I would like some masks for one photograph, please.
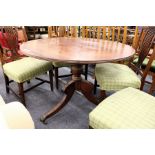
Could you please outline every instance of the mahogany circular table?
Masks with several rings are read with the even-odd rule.
[[[63,108],[68,102],[71,98],[75,90],[81,91],[88,100],[96,104],[100,103],[99,102],[99,99],[95,96],[93,94],[93,84],[81,78],[82,69],[82,65],[85,64],[95,64],[99,63],[108,62],[120,61],[131,57],[134,55],[135,51],[131,46],[116,42],[103,40],[101,39],[96,39],[70,38],[61,37],[57,38],[40,39],[26,42],[21,45],[20,48],[25,55],[37,58],[51,61],[66,62],[71,64],[72,78],[72,79],[65,87],[64,92],[65,94],[61,101],[53,108],[52,108],[46,113],[41,116],[41,121],[45,122],[45,120],[53,115]]]

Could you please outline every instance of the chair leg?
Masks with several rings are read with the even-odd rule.
[[[88,72],[88,64],[85,64],[85,74],[84,72],[85,76],[85,80],[87,80]]]
[[[53,69],[51,70],[49,70],[49,74],[50,84],[51,91],[53,91]]]
[[[28,79],[27,84],[30,84],[30,80],[29,81]]]
[[[56,86],[57,90],[59,86],[58,79],[58,67],[56,67],[54,68],[55,74],[55,78]]]
[[[154,93],[152,92],[155,91],[155,76],[152,76],[152,83],[150,88],[148,92],[150,94]]]
[[[9,93],[9,78],[4,74],[5,83],[6,89],[6,93]]]
[[[94,94],[96,94],[97,88],[97,81],[95,77],[94,86]]]
[[[93,129],[90,125],[89,128],[89,129]]]
[[[23,86],[23,83],[18,83],[19,93],[20,99],[21,97],[21,102],[22,102],[24,106],[26,106],[25,102],[25,98]]]
[[[106,95],[106,91],[104,90],[100,90],[100,93],[99,100],[102,101],[107,97]]]

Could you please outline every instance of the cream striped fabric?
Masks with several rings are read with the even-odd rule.
[[[103,63],[101,64],[97,64],[95,69],[95,73],[96,79],[99,85],[102,90],[121,90],[121,89],[129,87],[140,88],[141,82],[140,80],[134,72],[128,66],[120,64],[112,63]]]
[[[5,105],[5,103],[2,97],[1,96],[0,94],[0,106],[3,105]]]
[[[2,106],[0,106],[0,129],[2,128],[19,129],[33,129],[35,128],[34,123],[30,114],[28,110],[19,102],[12,102],[7,104],[6,104]]]
[[[155,97],[152,96],[134,88],[128,88],[124,89],[112,95],[100,103],[89,115],[89,125],[94,128],[96,129],[105,128],[112,128],[110,129],[117,128],[155,128]]]
[[[35,77],[36,76],[40,75],[40,74],[44,73],[52,68],[52,62],[47,61],[43,60],[41,60],[29,57],[25,57],[25,58],[15,61],[8,63],[3,65],[4,73],[11,79],[19,83],[26,81]]]

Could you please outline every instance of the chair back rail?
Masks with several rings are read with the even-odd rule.
[[[1,27],[2,39],[5,40],[6,43],[8,48],[10,49],[8,50],[13,50],[13,52],[17,52],[19,48],[18,41],[18,35],[17,28],[16,27],[8,26],[3,26]]]
[[[139,41],[139,45],[137,49],[137,50],[139,53],[139,55],[137,65],[138,67],[142,67],[141,66],[144,60],[148,55],[152,46],[153,42],[154,44],[155,38],[155,27],[148,27],[146,28],[145,28],[142,30],[141,37]]]
[[[122,27],[120,26],[82,26],[81,33],[82,31],[81,36],[83,38],[90,38],[97,39],[110,40],[125,43],[123,44],[127,43],[128,31],[127,26]]]
[[[49,38],[56,37],[77,37],[78,36],[77,32],[78,34],[77,27],[75,26],[49,26],[48,29],[48,36]]]
[[[155,41],[155,27],[146,27],[144,28],[143,28],[139,38],[139,41],[138,46],[136,50],[137,50],[139,54],[138,56],[138,60],[136,64],[132,63],[134,62],[129,62],[129,66],[137,73],[141,75],[141,80],[142,82],[141,87],[143,87],[145,80],[146,77],[150,69],[152,63],[155,58],[155,46],[154,49],[149,58],[149,60],[147,64],[145,69],[142,70],[142,65],[145,59],[148,55],[151,48]]]
[[[48,26],[48,38],[57,37],[58,35],[58,26]]]
[[[138,41],[139,35],[138,26],[136,26],[133,40],[132,45],[132,47],[136,49],[136,48],[138,45]]]
[[[25,39],[26,32],[25,34],[24,29],[20,29],[19,31],[20,31],[18,34],[18,28],[13,26],[2,26],[1,29],[1,38],[2,36],[1,40],[2,40],[7,44],[3,47],[2,43],[1,46],[1,60],[2,64],[4,64],[21,58],[23,55],[20,54],[22,53],[19,53],[19,35],[21,39],[21,43],[22,42],[27,40],[27,36]]]
[[[71,26],[70,29],[71,37],[77,37],[78,35],[77,27],[75,26]]]
[[[21,43],[28,41],[28,39],[25,28],[23,27],[19,29],[18,28],[17,34],[18,32],[18,42]]]

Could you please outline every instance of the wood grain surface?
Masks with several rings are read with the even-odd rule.
[[[90,64],[106,62],[118,61],[126,59],[132,56],[135,52],[135,51],[131,46],[117,42],[104,40],[100,39],[76,38],[70,38],[60,37],[58,38],[54,38],[40,39],[26,42],[21,45],[20,48],[25,55],[47,60],[58,61],[76,64]]]

